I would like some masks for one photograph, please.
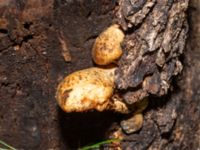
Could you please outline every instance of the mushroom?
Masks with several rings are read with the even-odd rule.
[[[66,77],[64,79],[58,86],[56,94],[56,98],[60,107],[66,112],[82,112],[92,110],[102,111],[107,110],[112,110],[120,112],[127,112],[128,109],[124,103],[118,100],[111,100],[114,90],[114,72],[115,68],[110,68],[104,69],[95,67],[91,67],[93,68],[90,68],[74,72]]]
[[[56,94],[56,98],[59,105],[65,112],[83,112],[93,110],[102,111],[107,110],[111,110],[122,113],[128,113],[133,112],[132,117],[127,120],[122,121],[121,124],[122,129],[127,133],[131,133],[139,130],[142,126],[143,122],[143,118],[142,111],[147,107],[148,103],[148,98],[144,99],[130,106],[126,104],[118,93],[115,88],[115,73],[116,67],[110,64],[119,59],[122,54],[121,44],[124,38],[124,35],[119,26],[120,25],[114,24],[100,34],[97,38],[94,44],[92,51],[92,55],[94,62],[98,65],[104,65],[103,68],[97,67],[93,67],[74,72],[64,78],[58,86]]]
[[[119,59],[122,54],[122,51],[121,44],[124,38],[124,34],[120,28],[119,25],[115,24],[113,25],[112,25],[100,34],[97,38],[93,46],[92,51],[92,56],[95,63],[99,65],[107,65],[114,62],[115,60]]]
[[[143,124],[143,116],[142,112],[147,108],[149,101],[149,100],[147,97],[139,101],[134,104],[133,105],[132,107],[133,115],[126,120],[121,121],[120,125],[124,132],[126,132],[128,134],[138,131],[142,128]]]
[[[121,121],[120,126],[121,124],[122,129],[128,134],[135,132],[141,129],[143,124],[143,115],[140,113],[136,114],[135,113],[132,117],[127,120],[125,120]]]

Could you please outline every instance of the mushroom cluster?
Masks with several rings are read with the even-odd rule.
[[[115,62],[119,59],[122,54],[122,50],[121,45],[125,36],[119,25],[114,24],[101,33],[96,39],[92,49],[92,55],[93,61],[100,67],[93,67],[75,72],[65,77],[58,86],[56,94],[56,98],[59,105],[65,112],[83,112],[91,110],[95,110],[99,111],[110,110],[122,113],[130,113],[133,109],[127,105],[116,91],[115,82],[115,72],[116,68]],[[136,109],[141,111],[134,110],[134,114],[132,118],[121,122],[122,127],[126,133],[130,133],[134,132],[138,130],[142,127],[143,118],[141,114],[147,105],[147,101],[138,105],[142,105]]]

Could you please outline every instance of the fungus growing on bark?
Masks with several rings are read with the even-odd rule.
[[[93,46],[92,52],[92,56],[95,63],[99,65],[106,65],[112,63],[118,59],[119,59],[122,54],[121,44],[124,38],[124,34],[120,28],[119,25],[115,24],[113,25],[112,25],[100,34],[97,38]]]
[[[127,120],[122,121],[121,125],[123,129],[126,133],[131,133],[137,131],[142,127],[143,121],[142,111],[147,107],[148,103],[148,99],[145,99],[132,105],[128,105],[123,99],[119,92],[115,88],[116,79],[115,75],[115,71],[117,67],[112,65],[111,63],[115,62],[122,54],[121,44],[124,38],[124,34],[121,30],[117,24],[114,24],[100,34],[97,38],[94,44],[92,51],[92,57],[95,63],[99,65],[104,65],[104,68],[94,67],[74,72],[63,79],[63,80],[58,86],[56,94],[56,98],[60,107],[66,112],[83,112],[87,111],[94,110],[100,111],[109,110],[126,114],[132,112],[133,112],[133,116]]]
[[[64,79],[59,85],[57,89],[56,96],[56,98],[60,107],[66,112],[82,112],[92,110],[102,111],[107,110],[112,110],[120,112],[123,111],[127,110],[126,105],[123,103],[115,99],[116,100],[111,100],[114,90],[114,72],[115,68],[103,69],[95,67],[94,67],[82,70],[73,73],[64,78]]]

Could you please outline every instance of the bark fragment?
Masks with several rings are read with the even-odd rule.
[[[124,47],[124,53],[122,57],[119,62],[119,68],[116,72],[117,77],[116,84],[118,89],[127,89],[134,88],[133,93],[137,93],[142,92],[136,95],[145,95],[152,94],[157,96],[166,95],[170,86],[172,77],[176,75],[182,71],[182,65],[178,58],[183,52],[184,45],[188,29],[186,21],[186,12],[188,5],[188,0],[174,2],[170,0],[158,1],[151,0],[141,1],[134,1],[122,0],[119,2],[120,6],[117,13],[118,21],[121,25],[128,35],[123,43]],[[138,96],[137,100],[133,97],[133,102],[140,100],[141,96]],[[146,84],[141,85],[145,80]],[[138,15],[143,17],[138,17]],[[130,104],[130,99],[128,100]]]

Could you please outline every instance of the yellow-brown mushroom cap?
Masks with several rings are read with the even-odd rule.
[[[71,74],[64,78],[64,79],[58,86],[56,94],[56,98],[60,107],[66,112],[82,112],[95,109],[99,111],[102,111],[108,108],[109,100],[113,93],[114,87],[114,69],[103,69],[94,67],[92,68],[86,69],[75,72]]]
[[[115,24],[113,25],[112,25],[107,29],[100,34],[97,38],[93,46],[92,52],[92,56],[95,63],[99,65],[106,65],[111,63],[118,59],[119,59],[122,54],[121,44],[124,38],[124,34],[119,27],[119,25]]]

